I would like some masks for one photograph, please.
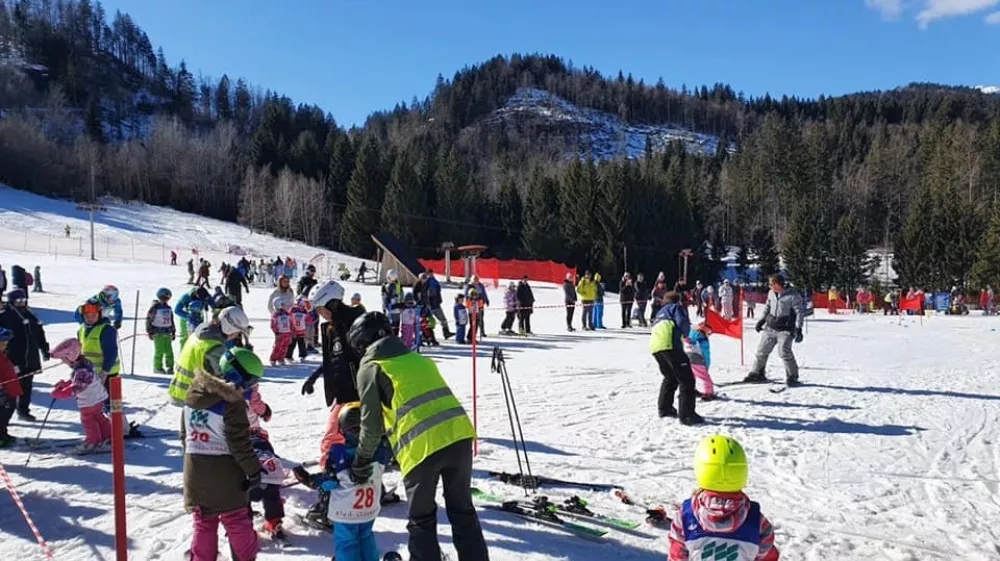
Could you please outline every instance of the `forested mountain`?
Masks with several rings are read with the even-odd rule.
[[[849,289],[863,280],[867,248],[890,245],[901,283],[940,288],[956,283],[1000,284],[1000,97],[976,89],[915,83],[895,90],[816,99],[748,97],[728,85],[670,88],[661,80],[652,86],[623,73],[610,77],[550,55],[500,56],[437,79],[429,96],[371,115],[363,126],[346,130],[319,107],[298,104],[274,91],[259,91],[240,79],[194,77],[183,61],[174,66],[127,14],[106,14],[98,1],[0,0],[0,181],[25,190],[87,200],[93,173],[96,191],[243,222],[251,227],[364,256],[373,253],[368,234],[382,228],[403,238],[420,253],[433,256],[442,241],[488,244],[496,256],[553,259],[615,276],[625,269],[676,276],[680,249],[696,250],[695,273],[707,281],[716,274],[726,245],[748,248],[739,258],[773,270],[777,248],[797,283],[816,289],[830,284]],[[527,93],[547,92],[565,111],[601,122],[560,125],[544,117],[545,106],[510,105]],[[629,149],[606,151],[627,128]],[[650,131],[644,148],[636,151],[634,131]],[[593,142],[594,129],[604,136],[604,146]]]

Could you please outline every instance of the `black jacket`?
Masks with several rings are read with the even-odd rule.
[[[634,303],[636,291],[632,279],[624,279],[620,282],[619,291],[619,298],[621,303],[626,304],[630,304]]]
[[[359,400],[355,379],[361,357],[348,345],[347,334],[352,323],[366,311],[361,307],[351,307],[341,304],[334,313],[334,321],[323,323],[321,329],[323,363],[309,378],[312,383],[321,375],[324,380],[324,390],[327,407],[331,406],[334,402],[347,403]]]
[[[528,283],[524,281],[522,281],[517,285],[516,294],[517,301],[520,308],[530,308],[533,307],[534,301],[533,291]],[[532,311],[529,309],[528,312]]]
[[[297,295],[305,297],[308,297],[311,290],[318,282],[314,277],[307,275],[303,275],[299,280],[297,286]]]
[[[649,299],[649,292],[646,286],[645,281],[635,281],[634,286],[635,294],[635,298],[636,302],[647,302]]]
[[[24,268],[18,265],[13,265],[11,268],[11,275],[10,282],[13,287],[20,288],[24,290],[27,290],[26,272]]]
[[[230,267],[225,280],[226,294],[241,294],[241,285],[249,293],[249,286],[245,277],[237,267]]]
[[[7,305],[0,314],[0,326],[11,330],[14,338],[9,342],[6,355],[18,367],[20,375],[39,371],[41,367],[40,352],[47,358],[49,349],[42,324],[34,314],[27,308],[17,308],[11,305]]]

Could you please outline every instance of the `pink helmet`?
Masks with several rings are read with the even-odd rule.
[[[50,351],[50,356],[53,358],[61,359],[69,363],[76,361],[81,352],[81,344],[79,340],[74,338],[70,338],[63,341]]]

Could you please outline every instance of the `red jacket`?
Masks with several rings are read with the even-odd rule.
[[[17,379],[18,372],[14,365],[4,353],[0,352],[0,385],[7,396],[14,397],[20,397],[24,394],[21,386]]]

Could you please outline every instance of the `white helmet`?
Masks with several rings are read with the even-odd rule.
[[[230,306],[219,313],[218,319],[223,333],[228,336],[240,333],[249,336],[252,329],[250,325],[249,319],[243,310],[236,306]]]
[[[386,272],[386,277],[388,281],[393,282],[397,280],[398,276],[397,272],[393,269],[388,269]]]
[[[310,300],[314,308],[320,308],[325,307],[328,302],[332,300],[343,300],[345,293],[343,286],[335,281],[331,280],[313,289]]]

